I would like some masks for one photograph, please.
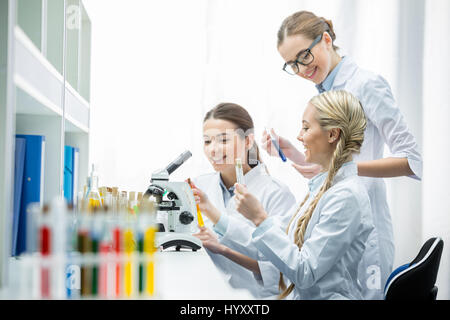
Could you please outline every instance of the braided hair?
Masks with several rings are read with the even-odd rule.
[[[317,194],[303,214],[298,220],[294,233],[294,240],[300,251],[304,242],[304,237],[306,229],[318,202],[326,191],[332,186],[335,176],[342,165],[352,159],[352,154],[359,152],[364,139],[364,133],[366,126],[366,118],[362,107],[358,99],[348,92],[344,91],[328,91],[312,98],[309,103],[313,105],[317,111],[317,119],[320,125],[323,130],[330,130],[334,128],[340,129],[339,137],[328,168],[327,167],[328,174],[326,179]],[[279,299],[283,299],[291,293],[295,286],[292,282],[287,289],[283,279],[283,275],[280,273],[279,287],[280,291]],[[291,224],[298,213],[309,197],[309,193],[299,207],[291,219],[286,232],[287,233]]]

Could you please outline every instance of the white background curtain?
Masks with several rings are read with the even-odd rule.
[[[296,140],[304,107],[309,99],[317,93],[312,83],[280,71],[283,62],[276,49],[276,34],[283,19],[297,10],[308,10],[333,21],[341,55],[351,55],[360,66],[382,75],[388,80],[410,129],[416,138],[424,159],[424,178],[422,182],[403,177],[387,180],[388,196],[394,227],[396,250],[395,267],[411,261],[425,240],[432,236],[441,236],[445,242],[438,281],[439,299],[450,299],[450,212],[448,184],[450,180],[449,147],[446,131],[450,119],[449,108],[450,47],[448,37],[450,29],[450,6],[448,0],[309,0],[153,0],[104,1],[84,0],[93,24],[92,49],[92,95],[90,161],[99,165],[100,185],[117,186],[122,190],[143,191],[148,185],[152,171],[165,166],[185,149],[191,150],[194,157],[173,174],[173,179],[185,179],[212,170],[202,152],[202,121],[205,113],[221,101],[235,102],[245,107],[253,117],[258,142],[264,126],[269,126],[301,147]],[[288,184],[298,200],[305,196],[306,182],[291,166],[264,154],[270,173]]]

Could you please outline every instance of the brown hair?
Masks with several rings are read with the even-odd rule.
[[[317,37],[325,32],[329,34],[332,39],[333,43],[333,49],[336,51],[340,48],[334,45],[336,37],[331,20],[328,20],[322,17],[317,17],[314,13],[307,11],[300,11],[291,15],[284,20],[279,30],[277,35],[278,39],[277,43],[277,47],[280,47],[284,41],[286,37],[294,35],[303,35],[309,39],[313,40]]]
[[[224,120],[232,123],[245,134],[253,133],[254,127],[253,121],[250,115],[246,109],[239,105],[234,103],[221,103],[206,113],[203,122],[205,122],[210,119]],[[258,146],[254,141],[252,148],[248,151],[247,158],[247,162],[251,168],[255,167],[257,163],[255,159],[262,162]]]

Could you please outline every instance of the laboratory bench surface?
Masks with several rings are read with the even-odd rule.
[[[232,288],[226,279],[223,273],[219,271],[203,247],[198,251],[169,251],[159,252],[156,261],[156,286],[160,285],[160,299],[184,299],[203,300],[230,299],[234,300],[247,299],[254,299],[252,295],[246,290]]]

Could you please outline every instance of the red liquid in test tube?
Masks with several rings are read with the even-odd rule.
[[[121,237],[121,232],[120,228],[115,228],[113,231],[113,249],[116,254],[116,258],[119,258],[120,256],[121,247],[120,243]],[[115,289],[116,297],[120,297],[121,285],[121,270],[120,261],[118,261],[116,265],[115,276]]]
[[[40,242],[41,254],[44,262],[44,266],[42,266],[41,273],[41,298],[50,298],[50,268],[46,265],[47,261],[46,261],[50,254],[51,250],[50,243],[51,245],[51,232],[49,227],[44,225],[40,229],[39,234],[40,232]]]
[[[102,297],[107,297],[108,289],[108,263],[106,262],[106,258],[107,260],[110,249],[110,245],[106,242],[102,241],[100,245],[100,257],[99,278],[99,292]]]

